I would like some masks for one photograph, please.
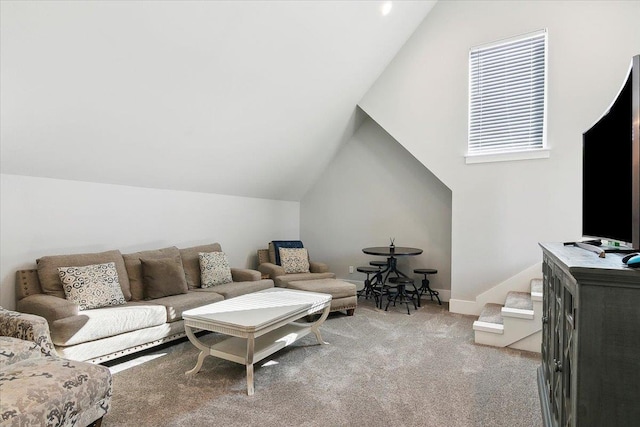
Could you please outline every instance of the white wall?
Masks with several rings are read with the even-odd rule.
[[[355,105],[426,15],[436,1],[396,2],[390,15],[382,16],[379,1],[164,1],[160,0],[98,1],[0,1],[0,75],[1,165],[3,173],[186,191],[299,201],[351,131],[349,119]]]
[[[245,268],[256,268],[256,249],[267,247],[269,241],[277,238],[294,239],[299,238],[299,203],[201,193],[173,191],[2,174],[0,178],[0,230],[0,305],[10,309],[15,307],[14,277],[17,269],[34,268],[36,258],[46,255],[91,252],[118,249],[124,253],[170,246],[186,247],[201,244],[219,242],[228,256],[232,267]]]
[[[360,106],[377,122],[452,190],[452,299],[474,300],[477,295],[539,261],[542,256],[537,243],[541,241],[569,241],[581,238],[581,135],[606,109],[621,86],[633,55],[640,53],[640,1],[593,1],[440,1],[361,101]],[[468,51],[473,46],[536,30],[547,27],[549,40],[548,109],[548,143],[552,153],[549,159],[466,165],[464,159],[467,141],[468,75]]]
[[[328,263],[331,270],[340,278],[363,282],[365,275],[360,273],[349,274],[348,266],[367,266],[371,260],[382,258],[364,254],[361,248],[388,245],[390,237],[395,237],[395,245],[421,248],[424,252],[419,256],[399,257],[398,265],[400,270],[411,275],[414,268],[437,268],[438,274],[430,277],[432,289],[446,290],[442,295],[448,297],[450,286],[451,244],[451,191],[371,119],[367,118],[351,140],[341,149],[317,182],[305,195],[301,202],[301,237],[309,251],[312,259]]]

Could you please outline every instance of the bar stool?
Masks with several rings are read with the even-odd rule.
[[[369,265],[380,267],[380,269],[387,266],[388,265],[387,261],[384,261],[376,260],[374,261],[370,261]]]
[[[432,301],[434,296],[435,296],[437,300],[439,305],[442,305],[439,296],[439,292],[431,289],[429,285],[430,282],[427,276],[431,274],[437,274],[437,269],[420,268],[418,269],[414,269],[414,273],[419,274],[425,276],[422,280],[422,285],[419,290],[419,300],[424,294],[428,293]]]
[[[375,283],[374,288],[378,290],[382,295],[384,288],[384,281],[382,273],[384,272],[386,267],[388,266],[388,262],[385,260],[383,261],[377,260],[373,261],[370,261],[370,265],[378,267],[378,272],[375,276]]]
[[[396,291],[394,292],[389,291],[387,295],[388,300],[385,309],[386,312],[392,300],[395,307],[396,303],[405,304],[407,308],[407,314],[410,314],[409,302],[413,303],[414,309],[418,310],[413,296],[419,297],[417,288],[411,295],[407,292],[406,287],[408,285],[413,285],[415,289],[414,279],[406,277],[395,277],[388,280],[393,285],[388,285],[389,289],[395,287]]]
[[[375,288],[373,284],[370,276],[379,274],[380,270],[377,267],[361,266],[356,268],[357,271],[366,274],[367,276],[364,282],[364,287],[362,290],[358,291],[357,296],[359,297],[364,295],[365,299],[369,299],[370,296],[373,296],[375,301],[376,307],[378,306],[380,291]]]

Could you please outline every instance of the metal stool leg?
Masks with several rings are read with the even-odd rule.
[[[407,314],[410,315],[410,310],[409,303],[413,304],[416,311],[418,307],[414,298],[418,294],[409,294],[406,290],[406,282],[399,282],[394,285],[396,290],[394,294],[389,293],[387,297],[387,304],[384,311],[388,311],[389,306],[393,301],[394,306],[401,304],[405,304],[407,309]]]
[[[411,299],[413,300],[414,295],[417,300],[417,307],[421,307],[421,300],[420,302],[421,297],[421,293],[419,289],[417,287],[415,283],[414,281],[412,284],[414,289],[415,290],[411,292]],[[414,307],[415,305],[415,300],[414,302]]]
[[[384,295],[387,290],[385,284],[383,280],[383,274],[382,276],[383,271],[382,267],[378,266],[378,270],[375,274],[373,278],[376,284],[372,285],[374,290],[378,293],[379,299],[379,306],[378,308],[382,309],[383,299]]]
[[[397,298],[397,293],[394,295],[391,294],[389,288],[391,287],[387,286],[387,303],[385,307],[385,311],[388,311],[388,308],[393,298],[394,304],[395,307],[395,301]],[[397,290],[397,286],[396,289]]]
[[[420,298],[423,295],[428,293],[430,297],[430,298],[432,302],[435,295],[439,305],[442,305],[439,296],[439,292],[437,291],[432,290],[429,285],[430,282],[428,278],[427,279],[427,274],[424,274],[424,279],[422,279],[422,285],[420,289]]]
[[[377,288],[378,282],[377,276],[381,273],[379,268],[370,267],[358,267],[357,270],[358,272],[366,274],[366,278],[364,282],[364,287],[357,292],[357,298],[364,296],[366,300],[373,296],[377,308],[381,304],[380,297],[381,291]],[[375,285],[373,284],[375,279]]]
[[[403,303],[406,305],[407,309],[407,314],[410,315],[410,311],[407,299],[408,299],[407,296],[406,289],[405,285],[402,285],[398,287],[401,289],[399,289],[401,297],[401,303]],[[414,308],[415,306],[415,301],[414,303]]]
[[[357,297],[364,296],[367,300],[370,292],[371,284],[369,273],[365,273],[367,274],[367,276],[364,282],[364,286],[361,290],[357,292]]]

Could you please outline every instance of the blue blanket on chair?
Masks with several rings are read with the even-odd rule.
[[[281,248],[304,248],[302,241],[296,240],[279,240],[270,242],[273,244],[275,253],[275,260],[277,265],[281,265],[280,255],[279,250]]]

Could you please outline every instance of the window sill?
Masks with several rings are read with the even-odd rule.
[[[465,155],[465,160],[466,164],[471,164],[495,162],[539,159],[550,158],[550,149],[538,149],[536,150],[532,150],[516,152],[485,154],[469,154]]]

